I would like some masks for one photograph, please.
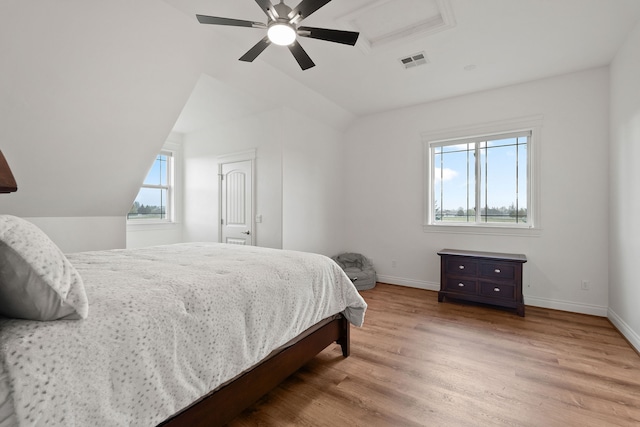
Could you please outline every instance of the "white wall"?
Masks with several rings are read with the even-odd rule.
[[[634,220],[634,215],[640,208],[640,168],[638,164],[640,157],[640,78],[640,24],[638,24],[618,53],[611,66],[611,103],[610,202],[609,279],[610,284],[609,295],[609,317],[636,348],[640,350],[640,311],[637,306],[640,301],[640,287],[638,283],[637,265],[640,258],[640,224]]]
[[[273,110],[187,134],[184,139],[185,177],[185,213],[184,238],[188,241],[218,241],[218,156],[256,148],[256,215],[262,215],[262,222],[256,225],[257,246],[302,250],[333,256],[342,246],[342,202],[343,198],[342,161],[342,132],[287,108],[278,108]]]
[[[123,215],[114,217],[77,217],[73,218],[63,217],[40,217],[24,218],[42,229],[58,246],[65,253],[124,248],[126,243],[125,226],[126,219]]]
[[[185,210],[184,235],[185,241],[218,241],[218,225],[220,220],[218,206],[218,157],[256,148],[256,215],[262,215],[262,223],[257,224],[256,233],[257,245],[265,247],[282,248],[282,119],[283,109],[279,108],[274,110],[218,125],[211,128],[186,134],[184,138],[185,194],[184,202]]]
[[[344,247],[344,189],[343,132],[339,131],[293,111],[289,110],[287,114],[288,135],[285,139],[283,155],[283,248],[319,253],[329,256],[337,255]]]
[[[347,133],[345,162],[346,178],[346,248],[372,257],[382,281],[438,290],[440,272],[438,250],[446,248],[522,253],[528,257],[524,275],[526,304],[606,316],[608,304],[608,229],[608,126],[609,76],[607,68],[601,68],[469,95],[371,116],[357,120]],[[542,128],[540,168],[542,233],[538,237],[496,236],[423,232],[423,163],[421,133],[470,126],[542,114]],[[582,279],[590,281],[591,291],[582,291],[580,287]],[[397,260],[397,267],[392,267],[392,260]]]

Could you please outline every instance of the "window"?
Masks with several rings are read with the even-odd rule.
[[[522,130],[512,131],[503,127],[499,131],[475,133],[480,136],[467,137],[441,138],[425,137],[425,149],[427,190],[425,231],[436,231],[453,227],[471,227],[488,230],[505,229],[527,229],[534,228],[537,210],[535,192],[533,162],[533,139],[536,128],[532,127]]]
[[[162,151],[156,158],[126,218],[131,222],[169,222],[173,221],[173,216],[174,160],[173,153],[169,151]]]

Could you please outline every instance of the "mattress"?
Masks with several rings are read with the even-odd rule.
[[[254,365],[278,348],[323,319],[341,312],[356,327],[363,323],[366,304],[344,272],[329,258],[315,254],[212,243],[197,243],[164,246],[142,249],[89,252],[67,255],[82,276],[89,301],[88,319],[44,322],[0,318],[0,427],[19,426],[155,425]]]

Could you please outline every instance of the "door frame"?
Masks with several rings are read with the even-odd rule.
[[[223,216],[222,207],[222,187],[223,183],[222,179],[222,170],[224,164],[247,161],[251,161],[251,170],[252,176],[250,185],[252,189],[251,204],[251,246],[257,246],[256,208],[256,149],[254,148],[249,150],[218,156],[216,159],[218,166],[218,219],[218,242],[222,243],[222,220]]]

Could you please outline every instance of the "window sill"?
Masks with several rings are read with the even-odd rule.
[[[130,232],[142,231],[159,230],[168,230],[177,228],[181,225],[177,222],[159,221],[151,221],[143,223],[137,222],[127,222],[127,231]]]
[[[517,236],[526,237],[539,237],[542,233],[542,229],[533,227],[516,227],[502,226],[498,225],[494,226],[464,225],[457,224],[455,225],[436,225],[426,224],[422,226],[425,233],[437,233],[460,234],[491,235]]]

